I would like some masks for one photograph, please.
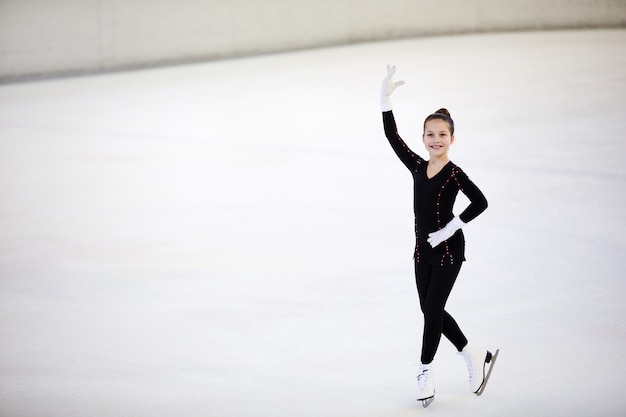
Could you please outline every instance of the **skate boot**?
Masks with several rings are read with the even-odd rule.
[[[434,385],[434,377],[432,368],[431,364],[426,365],[421,363],[419,370],[417,378],[418,384],[418,401],[421,401],[424,408],[428,407],[434,399],[435,390]]]
[[[499,351],[499,349],[493,354],[484,348],[467,344],[460,354],[466,361],[469,373],[469,383],[471,392],[477,395],[481,395],[485,388]],[[488,368],[486,373],[486,368]]]

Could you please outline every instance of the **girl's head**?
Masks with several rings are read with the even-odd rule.
[[[442,108],[430,115],[425,119],[424,124],[423,142],[431,157],[442,158],[447,159],[447,155],[449,147],[454,141],[454,123],[447,109]]]

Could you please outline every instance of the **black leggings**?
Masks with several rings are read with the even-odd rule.
[[[447,265],[442,267],[429,265],[415,262],[416,281],[420,302],[420,306],[424,316],[424,324],[421,361],[424,365],[432,362],[438,347],[442,333],[460,351],[466,346],[467,340],[463,333],[451,315],[444,310],[448,298],[461,268],[461,263],[454,265]]]

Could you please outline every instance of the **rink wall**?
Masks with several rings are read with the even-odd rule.
[[[626,27],[626,0],[316,0],[0,0],[0,82],[41,77],[105,71],[217,59],[341,44],[422,36],[494,31],[612,27]]]

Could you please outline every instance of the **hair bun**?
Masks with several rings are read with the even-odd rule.
[[[439,108],[435,113],[446,115],[447,117],[451,118],[450,112],[445,108]]]

